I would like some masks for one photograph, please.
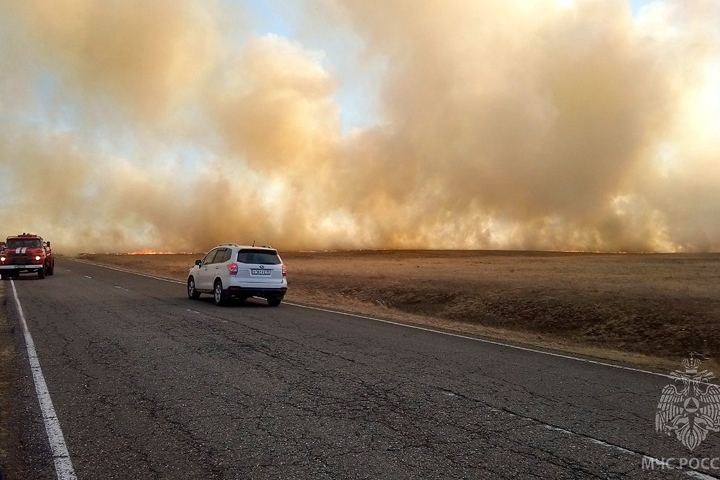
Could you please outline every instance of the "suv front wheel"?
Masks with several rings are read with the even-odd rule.
[[[188,298],[196,300],[200,297],[200,293],[196,290],[195,281],[193,277],[188,278],[187,289]]]

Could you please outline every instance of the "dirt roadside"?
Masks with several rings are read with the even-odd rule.
[[[336,251],[332,252],[285,252],[283,258],[289,269],[290,289],[285,300],[307,305],[375,316],[410,324],[487,337],[493,339],[670,371],[678,367],[679,360],[694,350],[716,359],[720,353],[720,254],[641,254],[635,255],[544,252],[452,251]],[[133,255],[87,254],[79,257],[91,261],[159,275],[184,281],[189,267],[200,255]],[[717,370],[717,361],[704,366]]]

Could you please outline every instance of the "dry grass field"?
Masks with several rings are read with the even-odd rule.
[[[381,316],[405,322],[482,335],[610,359],[666,367],[690,352],[697,351],[716,357],[720,352],[720,254],[604,254],[502,251],[334,251],[330,252],[287,252],[282,256],[289,269],[290,288],[286,300],[301,303]],[[197,255],[128,255],[84,254],[80,258],[183,280]]]

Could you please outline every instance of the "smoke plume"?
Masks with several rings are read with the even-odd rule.
[[[305,0],[306,28],[314,33],[289,39],[278,34],[254,35],[248,13],[211,0],[107,0],[4,0],[0,12],[0,237],[29,230],[42,234],[64,252],[155,250],[199,251],[226,241],[269,243],[285,249],[328,248],[492,248],[612,251],[720,251],[720,3],[712,0],[657,0],[634,14],[625,0],[528,1]],[[354,62],[353,72],[362,72],[363,61],[383,65],[376,96],[367,96],[377,114],[368,127],[344,129],[342,93],[348,82],[342,69]],[[320,48],[325,31],[361,41],[362,51],[337,68]]]

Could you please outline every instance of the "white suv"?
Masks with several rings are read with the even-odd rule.
[[[234,297],[243,300],[253,296],[267,299],[269,305],[274,307],[279,306],[287,290],[287,269],[276,250],[266,246],[260,247],[231,244],[221,244],[214,248],[201,260],[196,260],[188,275],[187,286],[188,298],[198,299],[201,293],[213,294],[215,305],[222,305],[230,298]]]

